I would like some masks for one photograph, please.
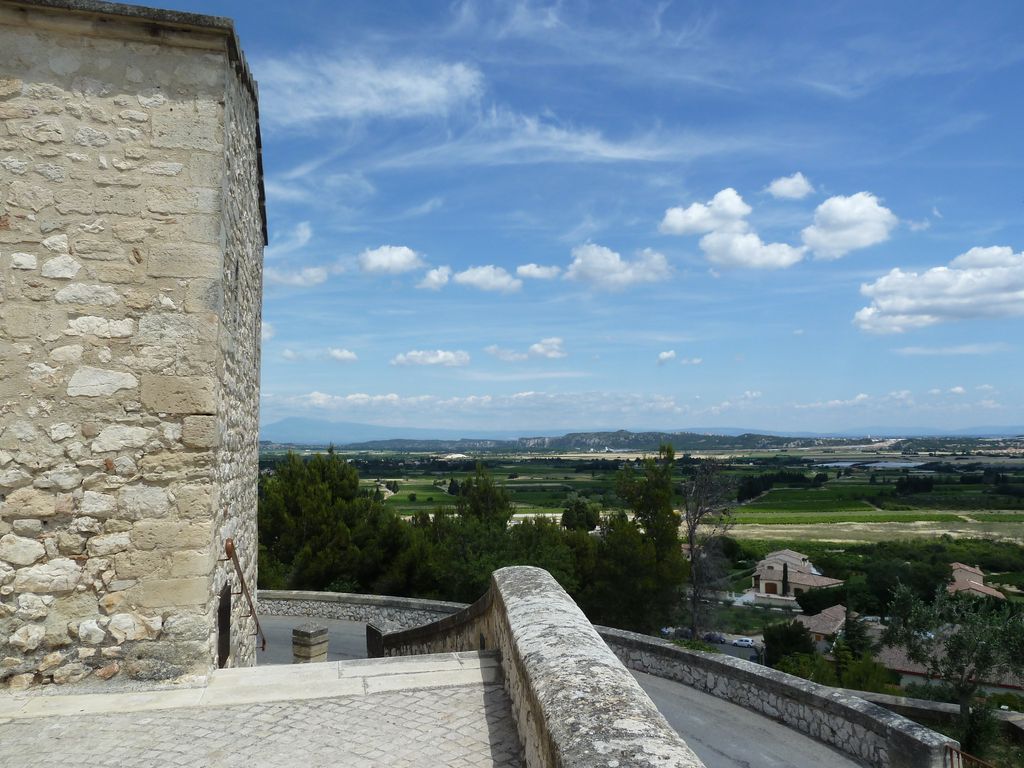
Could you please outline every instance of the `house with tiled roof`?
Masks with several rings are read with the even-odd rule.
[[[811,615],[804,614],[797,616],[795,620],[807,628],[819,652],[827,652],[831,647],[832,641],[842,630],[845,624],[848,610],[841,604],[828,607],[819,613]]]
[[[840,586],[844,581],[822,575],[813,565],[807,556],[792,550],[784,549],[770,553],[757,564],[752,579],[755,603],[778,605],[789,604],[795,607],[795,597],[810,589]]]
[[[951,565],[952,573],[952,581],[947,587],[947,591],[951,594],[963,593],[994,598],[1000,600],[1005,600],[1005,596],[1000,592],[984,583],[984,573],[978,568],[954,561]]]

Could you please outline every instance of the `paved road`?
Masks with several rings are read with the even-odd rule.
[[[859,764],[839,753],[778,723],[738,706],[677,683],[635,671],[634,675],[668,721],[709,768],[856,768]],[[329,659],[357,658],[365,655],[365,625],[360,623],[314,619],[329,628]],[[290,629],[306,620],[294,617],[260,617],[268,638],[268,653],[259,659],[259,664],[291,663]],[[718,646],[722,651],[746,659],[753,650],[726,645]]]
[[[832,768],[858,768],[859,764],[843,755],[782,725],[741,707],[680,684],[640,672],[632,673],[668,721],[709,768],[806,768],[825,766]]]

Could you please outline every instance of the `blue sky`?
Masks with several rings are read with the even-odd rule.
[[[947,428],[1024,423],[1024,240],[1023,125],[1024,7],[1018,3],[645,3],[325,2],[196,2],[178,8],[233,17],[260,88],[271,244],[265,260],[262,418],[265,424],[290,415],[401,426],[518,430],[722,427],[815,431],[908,426]]]

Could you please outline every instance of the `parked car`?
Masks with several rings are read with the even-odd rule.
[[[692,629],[688,627],[676,628],[673,634],[673,639],[683,639],[688,640],[692,639],[693,635]]]
[[[751,648],[755,647],[754,641],[748,637],[738,637],[732,641],[732,646]]]
[[[703,635],[702,639],[706,642],[711,643],[722,644],[726,642],[724,635],[718,632],[708,632]]]

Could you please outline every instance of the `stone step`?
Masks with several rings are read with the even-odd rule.
[[[205,687],[172,690],[102,694],[72,694],[56,696],[14,695],[0,697],[0,718],[25,718],[147,711],[188,707],[219,707],[264,702],[328,698],[431,688],[492,685],[501,683],[502,677],[499,659],[494,652],[467,652],[363,660],[227,669],[214,671]]]

